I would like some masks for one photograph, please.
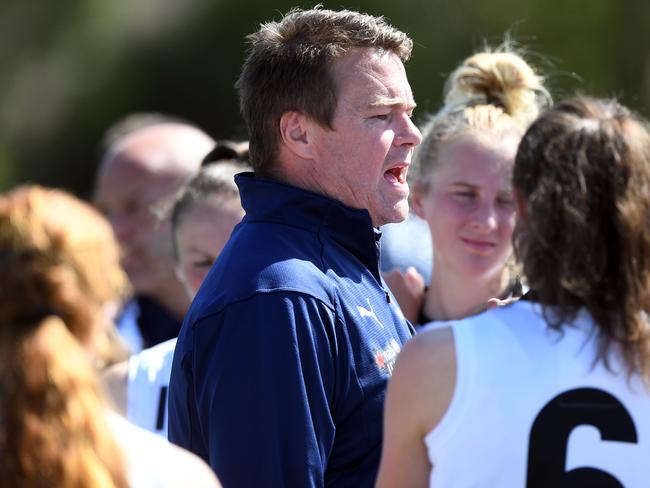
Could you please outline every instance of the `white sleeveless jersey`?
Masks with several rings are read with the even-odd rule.
[[[127,419],[138,426],[167,438],[168,420],[168,405],[167,401],[173,355],[177,339],[171,339],[134,355],[129,358],[127,396]]]
[[[593,320],[584,310],[572,325],[563,328],[563,333],[551,331],[542,317],[539,305],[523,300],[462,321],[451,322],[456,346],[457,370],[456,388],[448,410],[438,426],[424,438],[433,468],[430,477],[430,487],[514,487],[618,487],[633,488],[650,486],[650,395],[636,376],[627,379],[625,367],[613,348],[610,357],[612,373],[600,362],[594,363],[597,351]]]

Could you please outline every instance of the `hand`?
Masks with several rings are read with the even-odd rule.
[[[488,300],[487,304],[487,308],[490,309],[505,306],[517,301],[519,299],[516,297],[511,297],[504,300],[497,298],[492,298]]]
[[[384,279],[395,297],[404,315],[411,323],[416,324],[425,296],[425,286],[424,279],[414,267],[409,267],[403,272],[397,268],[383,274]]]

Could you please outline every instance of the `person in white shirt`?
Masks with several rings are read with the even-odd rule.
[[[244,162],[247,157],[247,143],[218,143],[206,158],[206,162],[199,172],[182,187],[178,194],[172,211],[171,222],[178,278],[184,286],[189,299],[193,298],[236,225],[244,215],[239,198],[239,191],[234,182],[234,175],[249,168]],[[167,398],[173,355],[176,342],[174,338],[133,355],[126,362],[115,365],[106,372],[105,381],[116,404],[117,409],[136,425],[167,438]]]
[[[490,487],[608,486],[633,488],[647,486],[650,472],[647,461],[650,451],[650,247],[650,132],[648,123],[614,101],[581,97],[561,102],[536,120],[525,134],[516,154],[513,181],[519,219],[512,239],[531,291],[517,302],[463,320],[438,324],[415,337],[401,352],[389,387],[385,415],[385,437],[377,487],[399,486]]]

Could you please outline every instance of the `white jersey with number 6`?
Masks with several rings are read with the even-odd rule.
[[[561,334],[549,329],[538,304],[524,299],[516,303],[461,321],[451,322],[456,348],[457,374],[455,391],[448,410],[438,426],[424,438],[432,466],[430,485],[438,487],[523,487],[532,488],[557,486],[588,487],[599,486],[632,488],[650,486],[650,395],[636,375],[629,378],[616,348],[612,347],[609,355],[611,372],[600,361],[594,364],[597,348],[594,323],[588,313],[581,311],[572,325],[564,327]]]
[[[127,417],[129,421],[147,430],[167,438],[168,420],[168,404],[167,400],[174,349],[177,339],[172,339],[130,356],[128,368],[127,405]]]

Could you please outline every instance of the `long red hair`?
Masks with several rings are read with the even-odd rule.
[[[107,411],[91,360],[106,353],[108,322],[104,309],[125,291],[126,279],[118,264],[118,252],[110,227],[97,211],[65,192],[32,186],[20,188],[0,197],[0,358],[0,486],[128,487],[124,460],[107,424]]]

